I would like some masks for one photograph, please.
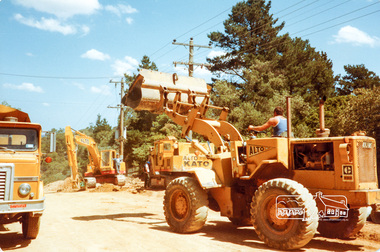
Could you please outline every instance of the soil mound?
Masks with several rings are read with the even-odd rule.
[[[107,183],[103,184],[98,184],[97,183],[96,188],[90,189],[87,190],[90,192],[101,192],[124,191],[129,191],[133,193],[138,193],[144,190],[144,182],[137,178],[130,177],[126,177],[126,184],[123,186],[119,186]],[[71,182],[71,178],[69,177],[64,180],[56,181],[45,185],[44,189],[44,193],[66,192],[70,192],[77,191],[79,190],[74,188]]]

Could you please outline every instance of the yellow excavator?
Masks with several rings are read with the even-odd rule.
[[[81,132],[74,130],[72,130],[70,126],[66,126],[65,131],[65,135],[69,165],[71,169],[71,178],[72,184],[75,189],[95,188],[97,183],[103,184],[106,183],[112,183],[121,186],[125,185],[126,178],[125,177],[126,171],[125,164],[119,157],[115,150],[105,150],[99,151],[96,143],[93,138],[90,137]],[[81,145],[86,147],[88,151],[89,162],[87,165],[87,172],[84,173],[84,177],[81,176],[78,171],[77,152],[77,145]]]

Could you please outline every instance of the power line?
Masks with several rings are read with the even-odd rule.
[[[374,14],[378,12],[380,12],[380,10],[375,10],[377,11],[374,11],[370,13],[368,13],[364,15],[354,18],[351,19],[334,25],[324,28],[314,32],[308,34],[304,34],[303,36],[307,36],[315,34],[328,29],[344,24],[361,18]]]
[[[209,19],[205,21],[184,33],[179,36],[176,37],[176,39],[178,39],[189,33],[198,28],[202,26],[207,23],[223,14],[231,9],[231,7],[229,7],[229,8],[221,12]],[[169,41],[168,43],[163,46],[151,54],[150,57],[151,57],[171,44]],[[161,56],[157,58],[160,58],[168,53],[166,53]],[[168,51],[171,52],[172,50]],[[220,22],[217,23],[220,24]]]
[[[82,77],[76,76],[78,77],[58,76],[53,76],[35,75],[16,74],[12,73],[4,73],[0,72],[0,75],[16,77],[25,77],[30,78],[49,79],[71,79],[69,80],[82,79],[90,80],[99,79],[103,79],[118,78],[116,77]]]
[[[309,30],[316,27],[330,22],[336,20],[340,18],[351,14],[359,11],[372,6],[376,4],[380,3],[379,1],[378,1],[374,3],[363,7],[350,12],[344,14],[334,18],[328,20],[323,22],[310,27],[299,31],[294,33],[293,34],[293,35],[296,34],[300,33],[304,31]]]
[[[289,27],[304,21],[311,18],[319,15],[323,13],[333,9],[344,4],[346,4],[346,3],[351,1],[352,0],[347,0],[347,1],[340,3],[334,6],[327,9],[325,9],[313,15],[307,17],[303,19],[297,21],[293,23],[286,25],[286,27]]]

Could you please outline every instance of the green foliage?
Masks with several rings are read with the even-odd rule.
[[[351,134],[355,132],[360,130],[365,131],[367,135],[371,136],[375,138],[379,138],[380,136],[380,87],[377,87],[373,89],[356,89],[353,96],[350,96],[346,106],[340,115],[338,115],[341,125],[344,134]]]
[[[140,63],[138,70],[137,68],[138,72],[140,69],[148,69],[152,70],[157,71],[158,69],[155,63],[150,61],[150,58],[148,56],[144,55],[141,61],[141,65]]]
[[[291,95],[300,95],[308,102],[315,106],[318,104],[319,99],[325,96],[328,97],[332,97],[334,92],[334,80],[331,61],[324,52],[318,52],[311,46],[307,40],[305,41],[298,38],[293,39],[287,38],[281,57],[278,57],[276,68],[286,78],[286,84],[282,87]]]
[[[292,39],[287,35],[278,35],[285,23],[275,26],[277,22],[270,13],[271,2],[248,0],[237,3],[232,9],[232,12],[224,23],[225,32],[213,32],[209,34],[209,38],[214,44],[227,52],[227,54],[207,60],[213,65],[209,69],[216,74],[225,73],[230,79],[231,84],[242,91],[240,98],[244,101],[249,101],[253,103],[255,108],[263,113],[267,111],[276,92],[281,95],[286,93],[292,96],[301,96],[307,102],[314,106],[318,105],[318,100],[324,96],[331,97],[334,92],[334,78],[332,68],[332,63],[324,52],[318,52],[310,46],[309,42],[298,38]]]
[[[208,36],[214,45],[222,48],[227,52],[225,55],[209,59],[208,62],[212,65],[210,69],[212,72],[232,74],[239,77],[244,80],[242,75],[242,71],[249,68],[252,64],[252,60],[257,59],[264,61],[273,60],[281,50],[282,44],[287,36],[277,36],[284,26],[284,22],[275,27],[278,20],[273,18],[269,12],[271,5],[270,0],[266,5],[265,0],[249,0],[237,3],[232,9],[228,19],[224,21],[225,33],[217,32],[212,32]]]
[[[101,115],[99,114],[98,113],[97,118],[95,125],[91,125],[86,131],[89,133],[83,132],[84,133],[88,135],[89,135],[94,139],[97,144],[99,149],[103,150],[104,149],[113,149],[117,148],[117,144],[115,142],[115,133],[111,126],[110,126],[105,118],[101,119]]]
[[[348,74],[342,77],[338,76],[339,80],[338,81],[339,85],[337,87],[337,93],[340,95],[347,95],[352,94],[354,90],[359,88],[372,89],[380,86],[380,78],[374,72],[370,71],[362,64],[360,65],[348,65],[344,66],[345,71]]]

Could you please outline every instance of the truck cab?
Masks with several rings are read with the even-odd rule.
[[[35,239],[38,235],[40,223],[40,218],[45,207],[44,200],[43,185],[40,174],[40,165],[42,161],[41,140],[42,130],[40,124],[31,123],[28,114],[18,110],[2,105],[0,105],[0,224],[7,224],[15,222],[21,222],[24,237],[30,239]]]

